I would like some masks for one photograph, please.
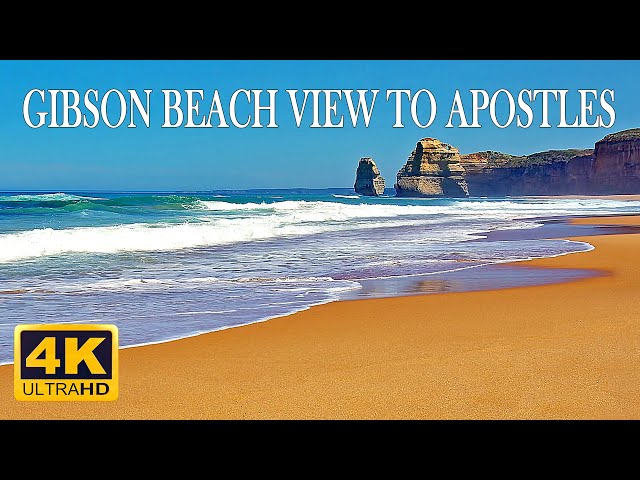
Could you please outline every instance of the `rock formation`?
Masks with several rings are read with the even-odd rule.
[[[632,129],[608,135],[595,144],[595,150],[553,150],[525,156],[515,156],[493,151],[481,152],[461,156],[461,162],[465,170],[465,177],[471,196],[482,196],[563,195],[571,194],[580,195],[627,194],[640,193],[640,129]]]
[[[554,195],[586,193],[589,188],[586,184],[593,157],[593,150],[553,150],[525,156],[515,156],[493,151],[475,153],[461,156],[461,161],[465,169],[465,176],[471,196],[508,196],[531,195]]]
[[[595,149],[550,150],[529,155],[516,156],[494,151],[489,151],[460,155],[458,149],[433,138],[424,138],[419,141],[403,167],[398,171],[395,186],[397,197],[432,197],[576,195],[640,194],[640,127],[607,135],[595,144]],[[372,158],[363,157],[358,166],[354,188],[361,195],[381,195],[384,191],[384,182]]]
[[[463,176],[465,171],[460,162],[460,157],[458,149],[433,138],[424,138],[419,141],[409,157],[406,163],[398,172],[395,186],[396,196],[403,197],[465,197],[469,195],[466,181]]]
[[[618,193],[623,194],[640,193],[640,127],[608,135],[595,144],[595,158],[591,172],[592,190],[604,194]]]
[[[384,194],[385,186],[384,178],[380,174],[380,172],[373,159],[369,157],[362,157],[359,162],[356,172],[356,179],[354,185],[355,192],[364,196],[379,196]]]
[[[384,179],[380,174],[378,167],[371,157],[362,157],[358,163],[358,167],[356,171],[356,180],[353,187],[357,194],[372,197],[376,197],[384,194]]]

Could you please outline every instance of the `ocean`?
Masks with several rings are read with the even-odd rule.
[[[121,347],[156,343],[261,321],[299,311],[318,304],[343,299],[493,288],[561,281],[584,276],[585,272],[558,271],[551,275],[538,269],[512,271],[501,264],[513,261],[561,255],[591,249],[590,244],[559,239],[490,236],[488,232],[537,229],[545,220],[571,216],[625,214],[640,214],[640,202],[603,199],[521,198],[410,199],[394,197],[392,189],[383,197],[360,197],[348,188],[154,193],[144,192],[0,192],[0,364],[13,362],[13,333],[15,325],[38,323],[101,323],[118,325]]]

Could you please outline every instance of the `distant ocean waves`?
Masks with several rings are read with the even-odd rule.
[[[430,229],[430,238],[435,241],[445,233],[450,242],[493,228],[528,228],[535,224],[527,218],[602,212],[617,208],[629,208],[634,202],[559,200],[542,202],[441,200],[437,202],[392,203],[392,199],[380,200],[376,203],[341,203],[347,200],[360,200],[357,195],[331,194],[331,200],[318,201],[296,200],[234,202],[232,197],[224,201],[184,195],[154,195],[107,198],[58,193],[54,194],[0,196],[0,249],[0,262],[71,253],[108,253],[144,251],[166,251],[316,234],[326,232],[348,230],[367,230],[385,227],[396,227],[399,233],[403,227],[421,225],[447,225],[446,230]],[[12,220],[17,224],[31,220],[30,228],[15,230]],[[450,228],[450,222],[458,224],[461,228]],[[88,217],[83,225],[83,212]]]
[[[0,364],[12,361],[13,328],[20,323],[115,323],[119,328],[123,346],[159,342],[272,318],[357,293],[364,283],[373,292],[371,281],[451,272],[529,258],[558,255],[589,249],[589,245],[561,240],[476,241],[492,230],[536,228],[544,217],[640,213],[640,202],[590,199],[403,199],[392,197],[360,197],[348,189],[308,190],[280,190],[153,193],[58,192],[53,193],[9,192],[0,196]]]

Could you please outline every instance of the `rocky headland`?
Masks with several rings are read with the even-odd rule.
[[[470,194],[474,196],[581,195],[631,194],[640,193],[640,129],[632,129],[608,135],[596,143],[594,149],[551,150],[524,156],[516,156],[494,151],[479,152],[460,156]]]
[[[640,193],[640,128],[623,131],[608,135],[595,144],[594,159],[589,173],[591,182],[589,187],[595,192],[604,194],[619,193]]]
[[[556,195],[593,195],[640,194],[640,127],[607,135],[595,144],[594,149],[551,150],[520,156],[494,151],[486,151],[460,155],[458,148],[433,138],[424,138],[419,141],[406,162],[398,172],[395,186],[397,197],[535,196]],[[363,158],[360,162],[355,187],[357,192],[363,195],[380,195],[380,172],[371,159]]]

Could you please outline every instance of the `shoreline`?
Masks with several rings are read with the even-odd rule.
[[[519,260],[507,260],[468,266],[461,266],[446,270],[426,273],[357,279],[352,281],[362,284],[361,288],[338,293],[338,297],[309,305],[299,310],[283,314],[278,314],[240,324],[223,326],[215,329],[194,333],[189,335],[122,346],[119,349],[128,349],[162,344],[200,336],[233,328],[242,327],[296,314],[318,306],[330,303],[375,298],[394,298],[437,293],[493,290],[560,283],[591,276],[598,276],[598,272],[583,269],[577,270],[565,269],[564,277],[551,279],[548,272],[549,268],[523,267],[521,263],[537,259],[552,258],[581,252],[565,252],[548,256],[527,258]],[[478,242],[497,239],[501,237],[511,240],[565,240],[564,237],[577,235],[571,220],[584,217],[568,216],[531,218],[530,220],[541,222],[542,226],[526,229],[488,231],[477,234],[487,236],[467,241]],[[508,275],[509,280],[502,283],[494,281],[480,288],[471,288],[463,286],[437,291],[422,291],[411,293],[412,288],[405,286],[413,282],[432,282],[445,281],[451,277],[464,276],[472,269],[471,277],[485,277],[492,269]],[[362,292],[367,290],[369,285],[382,285],[386,283],[402,284],[391,293],[370,295]],[[592,226],[580,234],[588,236],[626,231],[633,227],[621,226],[616,231],[596,233]],[[534,280],[527,280],[522,277],[525,268],[540,270],[540,275]],[[560,225],[563,235],[551,229],[546,230],[553,225]],[[574,240],[575,243],[581,243],[590,247],[586,252],[594,248],[587,242]],[[14,364],[13,360],[0,363],[0,367]],[[597,218],[607,218],[610,216],[604,215]],[[21,291],[0,293],[22,293]]]
[[[632,307],[637,299],[634,271],[640,238],[631,229],[627,232],[569,238],[594,245],[593,250],[511,263],[536,268],[567,268],[599,270],[603,275],[554,284],[476,291],[334,301],[281,317],[171,341],[120,349],[120,399],[114,402],[18,402],[13,399],[13,364],[0,365],[0,419],[40,418],[45,419],[95,418],[100,419],[373,418],[640,418],[640,400],[635,399],[640,380],[632,368],[640,358],[637,347],[622,350],[616,341],[609,350],[596,348],[612,327],[640,330],[640,320]],[[575,353],[568,364],[573,375],[557,374],[544,380],[531,372],[550,369],[548,357],[563,358],[563,350],[575,347],[576,328],[582,321],[571,316],[589,305],[600,315],[588,320],[591,329],[578,335],[589,336],[591,348]],[[552,386],[574,387],[563,395],[545,395],[536,402],[513,403],[513,386],[527,380],[538,388],[522,390],[534,397]],[[571,224],[640,226],[640,216],[577,218]],[[611,381],[609,373],[624,372],[625,382],[619,382],[616,402],[591,382],[575,384],[576,378]],[[600,375],[576,374],[576,368],[594,357],[594,349],[607,361],[598,363]],[[596,295],[613,291],[622,285],[627,295],[608,300]],[[553,303],[559,311],[548,310],[548,318],[540,318],[540,311]],[[635,335],[623,337],[633,347]],[[612,362],[623,353],[624,362]],[[547,337],[556,330],[564,335]],[[149,374],[154,371],[164,372],[166,376]],[[562,361],[554,366],[562,370]],[[543,340],[553,340],[545,347]]]

